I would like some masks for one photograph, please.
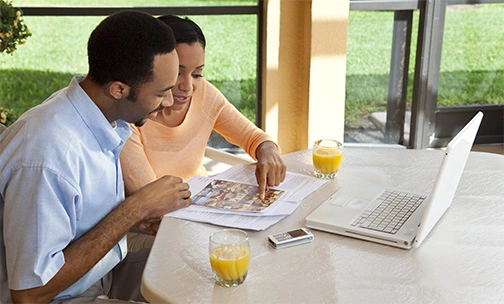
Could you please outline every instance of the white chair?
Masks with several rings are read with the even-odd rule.
[[[246,154],[242,155],[237,155],[229,153],[207,146],[205,150],[205,158],[203,164],[207,171],[207,175],[214,175],[223,171],[224,171],[234,165],[239,164],[250,164],[255,162],[250,156]]]
[[[207,146],[205,150],[205,157],[206,157],[215,161],[222,162],[226,164],[233,165],[242,163],[246,164],[253,163],[253,159],[248,156],[249,155],[245,156],[237,155],[225,152],[209,146]]]

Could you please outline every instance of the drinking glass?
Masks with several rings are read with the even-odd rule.
[[[316,177],[324,179],[333,179],[336,175],[339,169],[341,163],[343,151],[343,144],[338,141],[330,139],[323,139],[315,141],[312,151],[313,162],[314,168],[314,173]]]
[[[226,287],[236,286],[243,283],[247,277],[250,254],[249,238],[245,231],[237,229],[224,229],[220,231],[212,233],[209,238],[209,254],[211,267],[218,285]]]

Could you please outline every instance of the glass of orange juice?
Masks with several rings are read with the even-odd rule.
[[[249,237],[245,231],[237,229],[225,229],[211,234],[209,240],[209,248],[210,264],[218,285],[226,287],[236,286],[242,284],[247,277],[250,254]]]
[[[314,173],[316,177],[326,179],[333,179],[336,175],[339,169],[341,163],[343,151],[343,144],[338,141],[330,139],[323,139],[315,141],[312,151],[313,162],[314,168]]]

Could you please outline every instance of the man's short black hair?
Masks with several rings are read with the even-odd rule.
[[[151,81],[153,74],[153,64],[154,56],[172,52],[175,48],[175,39],[172,31],[167,25],[150,15],[139,11],[128,10],[115,13],[104,19],[91,33],[88,43],[88,55],[89,71],[88,76],[99,85],[103,85],[113,81],[120,81],[134,88],[145,82]]]

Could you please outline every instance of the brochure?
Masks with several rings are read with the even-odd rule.
[[[329,181],[314,177],[287,171],[285,180],[277,187],[270,187],[267,191],[267,197],[263,200],[259,199],[254,165],[238,164],[223,172],[212,177],[204,177],[196,176],[188,181],[192,195],[193,204],[185,208],[170,213],[164,216],[209,223],[222,226],[253,230],[264,230],[294,212],[304,199],[310,194]]]

